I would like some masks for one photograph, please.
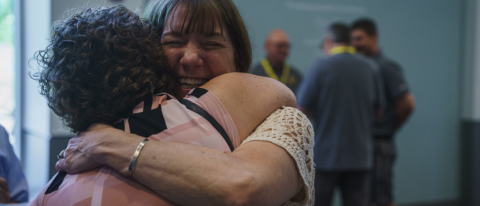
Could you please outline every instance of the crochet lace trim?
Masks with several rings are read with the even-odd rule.
[[[275,144],[285,149],[294,159],[296,163],[303,180],[306,197],[302,202],[292,202],[290,201],[282,205],[285,206],[314,206],[314,176],[315,174],[313,158],[314,134],[312,126],[310,122],[306,116],[296,108],[288,107],[283,107],[283,109],[279,109],[274,112],[259,126],[255,130],[242,144],[252,141],[267,141]]]

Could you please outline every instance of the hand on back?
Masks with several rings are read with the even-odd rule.
[[[64,171],[70,174],[78,173],[100,167],[102,165],[93,159],[89,158],[87,151],[93,149],[93,145],[94,145],[103,139],[98,135],[102,132],[94,133],[101,130],[112,126],[101,124],[94,124],[88,128],[87,131],[79,132],[76,137],[69,140],[69,143],[64,153],[64,158],[59,159],[55,166],[57,171]]]

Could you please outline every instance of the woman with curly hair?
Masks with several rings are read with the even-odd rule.
[[[147,93],[140,103],[132,110],[122,114],[123,121],[112,120],[100,122],[93,118],[89,123],[102,123],[89,126],[70,141],[67,149],[60,153],[57,169],[72,174],[100,167],[95,174],[107,174],[98,171],[108,166],[111,176],[139,181],[133,187],[145,194],[145,187],[176,205],[313,205],[313,132],[307,118],[295,108],[295,99],[292,92],[282,84],[274,80],[238,72],[248,72],[251,59],[251,48],[245,26],[232,0],[155,0],[147,9],[147,16],[154,26],[153,30],[158,34],[169,65],[175,74],[172,79],[175,97],[165,94],[149,97]],[[77,78],[68,79],[77,75],[88,75],[70,63],[65,63],[65,76],[56,71],[43,76],[55,86],[46,91],[47,96],[63,89],[58,76],[66,80],[74,91],[78,91],[82,95],[56,99],[56,104],[71,111],[74,118],[91,106],[99,108],[107,104],[93,100],[87,96],[97,93],[95,87],[77,86]],[[89,172],[83,172],[73,181],[91,184],[91,189],[82,190],[81,195],[72,195],[67,204],[106,205],[109,200],[119,204],[140,204],[134,194],[118,188],[109,181],[94,181],[81,175]],[[86,65],[97,64],[92,61],[104,62],[111,56],[119,61],[126,60],[133,51],[122,55],[116,53],[108,54],[95,48],[125,48],[120,46],[95,47],[93,43],[86,44],[74,43],[73,50],[83,45],[95,52],[87,52],[91,57]],[[75,193],[75,185],[61,177],[60,172],[41,195],[46,195],[43,200],[52,200],[53,194],[69,191]],[[123,84],[123,78],[109,78],[100,79],[114,93],[121,96],[122,89],[115,87]],[[56,53],[56,49],[63,50],[56,45],[52,47],[54,63],[45,65],[54,67],[67,60]],[[85,29],[93,33],[75,35],[76,40],[90,39],[90,35],[102,34],[103,30]],[[72,41],[69,32],[59,31],[66,36],[60,43]],[[95,97],[110,102],[107,91]],[[112,27],[106,27],[105,31],[113,31],[122,27],[113,22]],[[111,33],[104,36],[105,43],[113,38]],[[100,67],[106,76],[115,73]],[[126,77],[135,77],[134,73],[125,72]],[[110,107],[104,107],[99,113],[106,113]],[[132,36],[126,31],[122,30],[121,35]],[[145,137],[161,141],[146,141]],[[163,204],[148,201],[144,204]],[[84,28],[76,25],[70,29]],[[120,63],[115,67],[124,68]],[[136,62],[131,59],[123,62]],[[80,54],[73,56],[80,59]],[[136,47],[124,46],[130,49]],[[137,31],[133,26],[132,32]]]

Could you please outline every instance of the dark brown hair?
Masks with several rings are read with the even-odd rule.
[[[158,35],[153,31],[154,27],[148,22],[139,18],[140,17],[122,6],[115,6],[110,8],[90,9],[75,14],[66,20],[57,22],[53,28],[53,34],[48,47],[44,50],[39,51],[34,55],[41,69],[31,77],[40,83],[40,93],[46,97],[50,108],[63,119],[65,125],[75,132],[84,130],[93,123],[103,123],[112,124],[130,111],[145,98],[172,88],[172,72],[162,51]]]
[[[185,5],[185,16],[183,20],[182,31],[180,32],[189,33],[196,32],[211,33],[215,30],[215,26],[218,21],[223,32],[226,28],[232,42],[234,49],[234,55],[236,70],[238,72],[247,72],[250,70],[252,58],[252,49],[248,33],[243,20],[235,4],[230,0],[152,0],[146,8],[144,15],[146,19],[150,20],[155,27],[158,35],[162,35],[165,25],[169,19],[172,23],[173,15],[180,4]]]
[[[332,38],[335,43],[343,43],[350,44],[350,30],[348,26],[346,24],[337,22],[331,24],[328,29],[328,35]]]
[[[376,35],[377,35],[377,30],[376,25],[374,20],[367,18],[359,18],[361,19],[357,19],[353,24],[352,23],[351,30],[356,30],[358,29],[362,30],[370,36],[372,37]]]

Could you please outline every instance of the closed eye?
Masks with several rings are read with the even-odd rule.
[[[173,47],[181,46],[185,45],[185,43],[181,41],[166,41],[162,42],[162,45],[165,46],[175,46]]]
[[[224,44],[216,42],[207,42],[201,45],[206,49],[215,49],[224,48],[225,46]]]

